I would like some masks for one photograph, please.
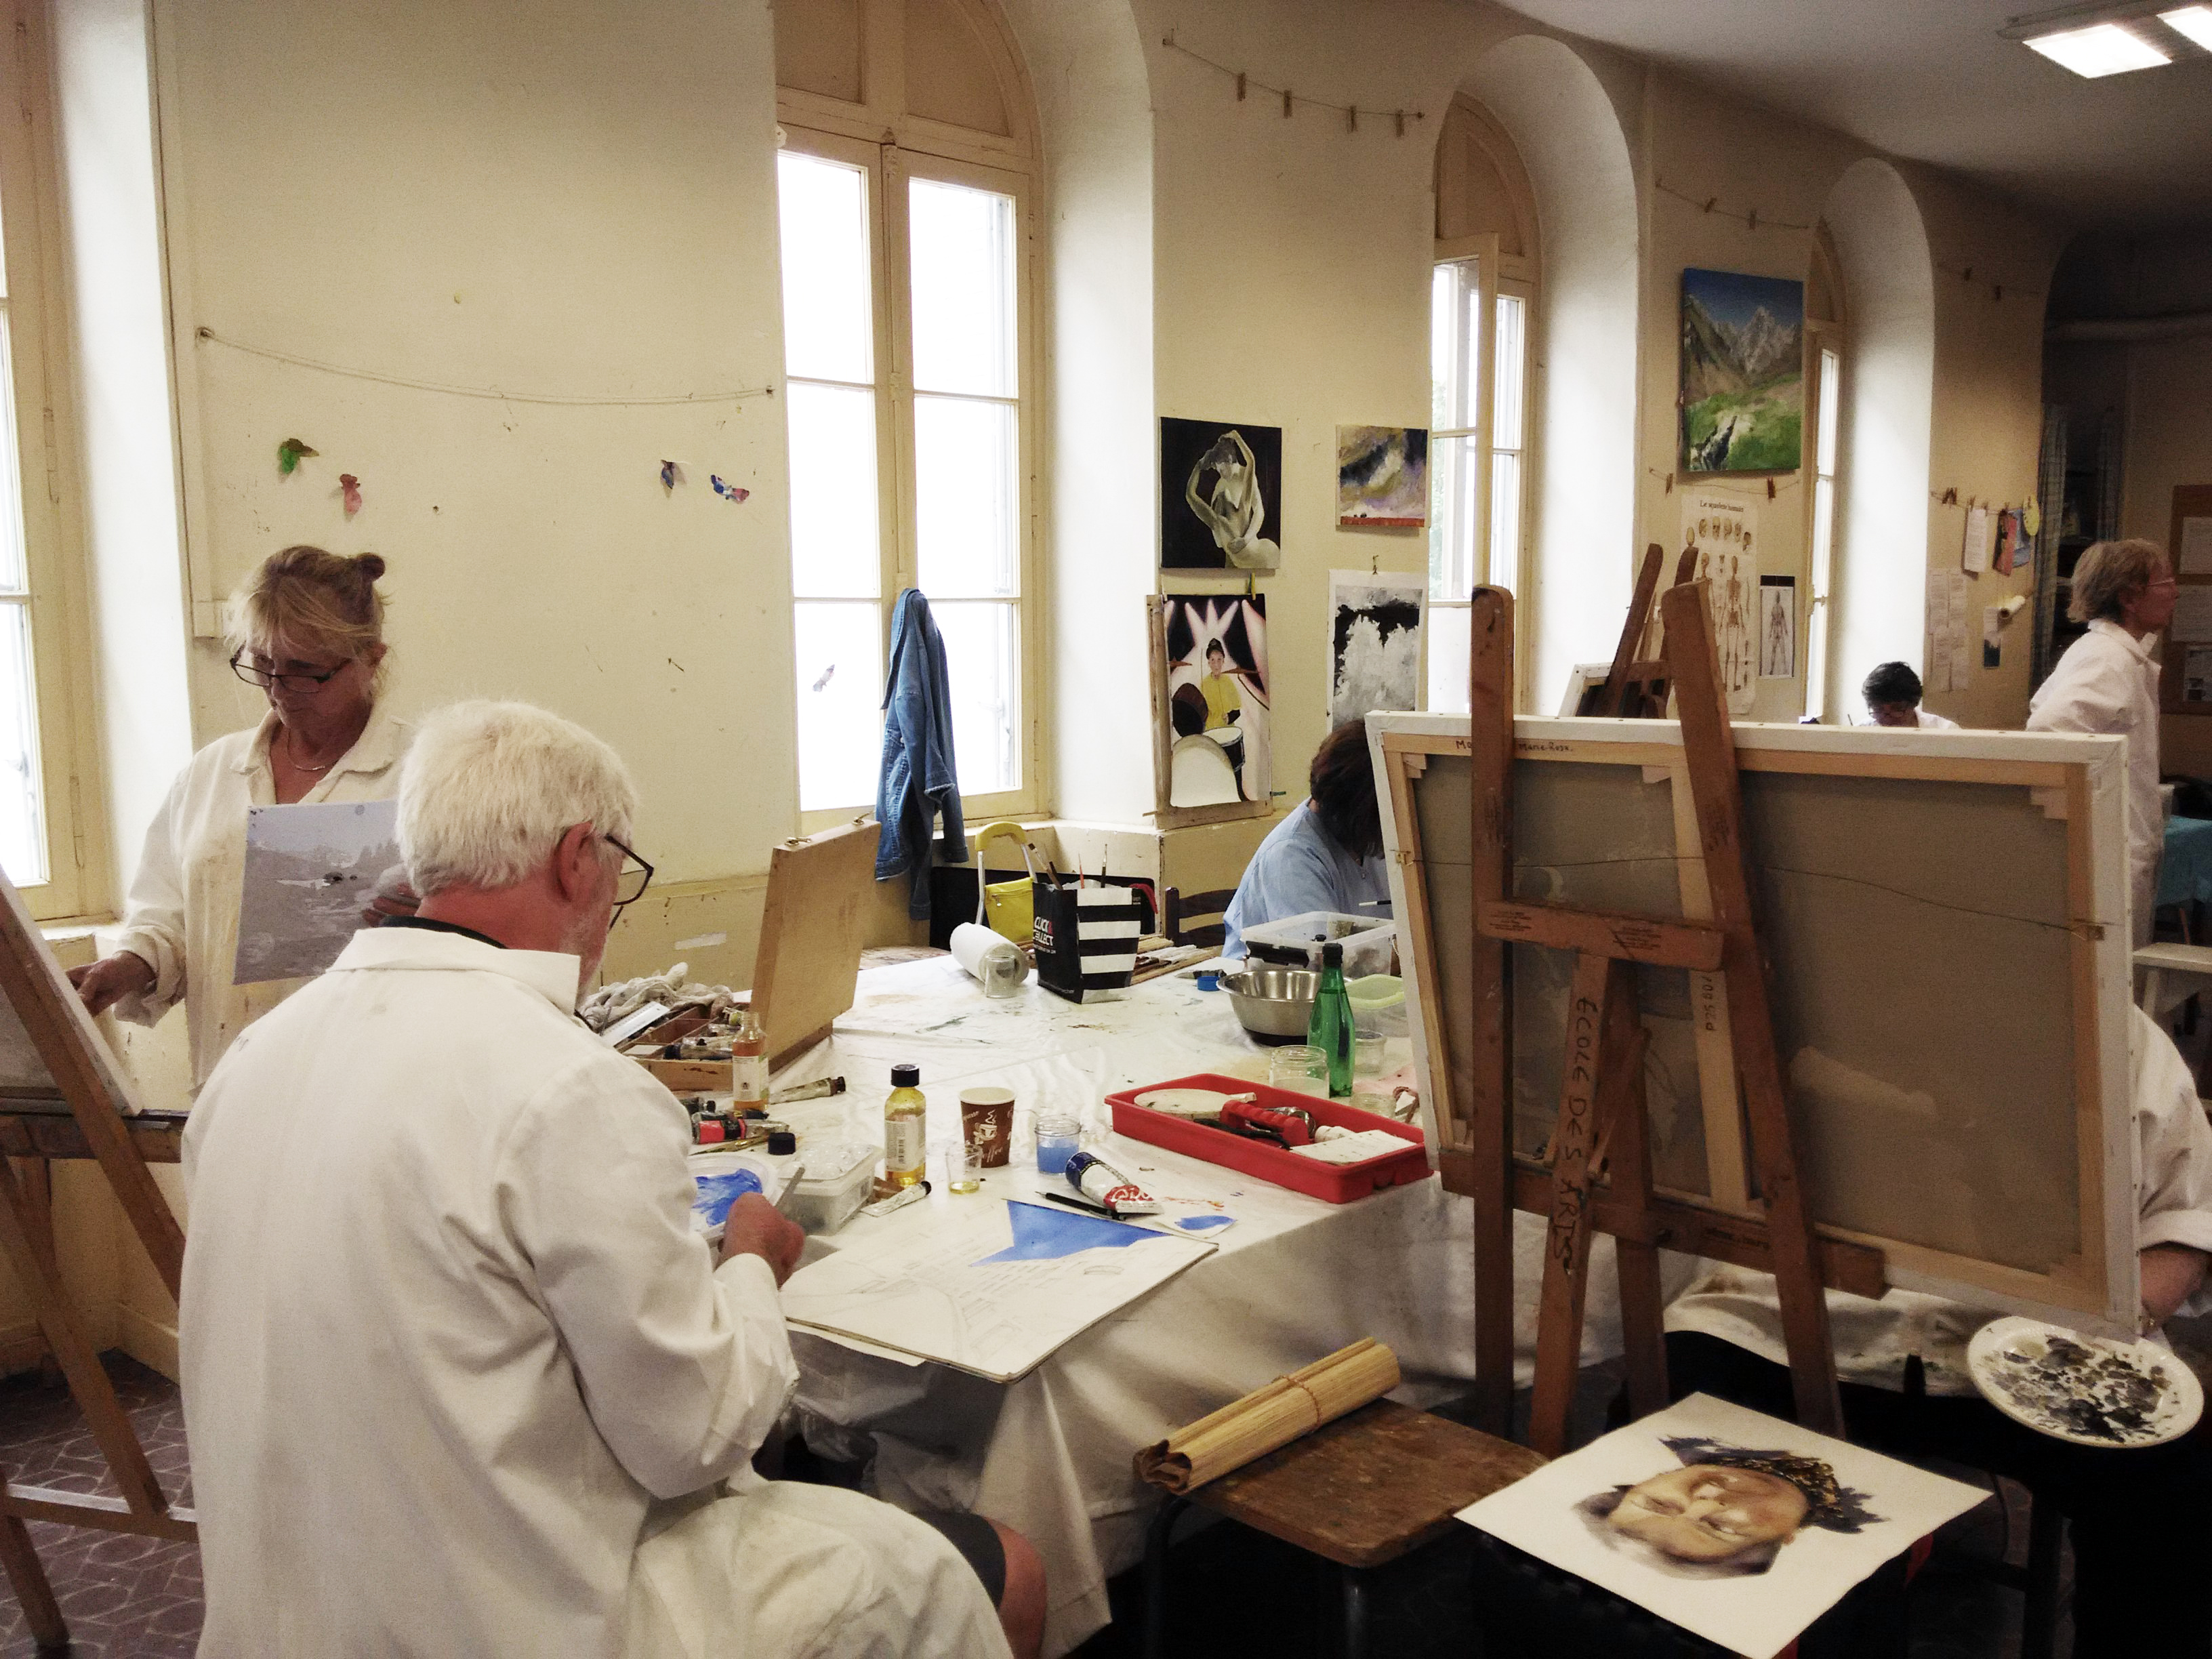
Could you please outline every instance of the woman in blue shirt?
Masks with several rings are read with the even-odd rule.
[[[1241,936],[1243,929],[1309,912],[1327,911],[1389,921],[1392,915],[1374,779],[1364,722],[1355,721],[1337,728],[1320,744],[1310,769],[1310,797],[1293,810],[1263,839],[1225,912],[1224,956],[1246,955]]]

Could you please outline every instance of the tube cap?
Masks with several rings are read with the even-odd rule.
[[[894,1087],[914,1087],[919,1085],[920,1075],[918,1065],[911,1063],[902,1063],[892,1066],[890,1075],[891,1082]]]
[[[795,1133],[787,1130],[771,1133],[768,1137],[767,1150],[771,1156],[786,1156],[794,1154],[797,1150]]]

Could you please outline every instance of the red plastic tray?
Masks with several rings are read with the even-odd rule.
[[[1342,1103],[1220,1074],[1197,1074],[1108,1095],[1115,1133],[1242,1172],[1334,1204],[1346,1203],[1382,1188],[1424,1180],[1431,1173],[1421,1130]],[[1347,1166],[1322,1164],[1277,1147],[1136,1105],[1136,1096],[1164,1088],[1200,1088],[1229,1094],[1252,1093],[1266,1107],[1293,1107],[1310,1112],[1316,1121],[1356,1129],[1382,1129],[1408,1143],[1402,1150]]]

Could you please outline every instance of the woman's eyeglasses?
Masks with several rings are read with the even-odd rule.
[[[242,650],[233,656],[229,664],[239,678],[264,690],[273,686],[298,694],[311,693],[330,681],[348,665],[342,663],[323,672],[278,672],[268,659],[249,656]]]

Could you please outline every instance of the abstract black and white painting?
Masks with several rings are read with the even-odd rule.
[[[1331,572],[1329,720],[1332,730],[1376,710],[1407,711],[1419,708],[1422,624],[1425,617],[1426,580],[1419,574]]]
[[[1164,568],[1274,571],[1280,562],[1281,509],[1281,429],[1276,427],[1162,417],[1160,423],[1161,565]]]

